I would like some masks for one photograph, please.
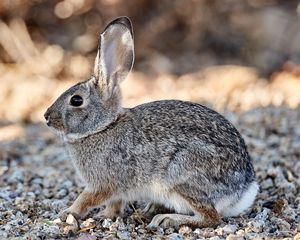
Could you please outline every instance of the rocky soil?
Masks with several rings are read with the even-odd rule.
[[[84,240],[107,239],[201,239],[300,239],[300,160],[300,111],[281,108],[262,108],[247,112],[239,116],[231,113],[224,113],[239,129],[247,142],[249,150],[253,158],[259,184],[261,189],[253,208],[240,217],[223,219],[222,223],[216,228],[194,229],[184,226],[178,230],[158,228],[156,232],[144,229],[149,220],[143,218],[139,209],[140,203],[132,203],[127,206],[126,217],[114,220],[97,218],[95,210],[88,215],[87,219],[76,221],[70,214],[66,222],[62,223],[58,218],[58,212],[70,205],[83,188],[82,184],[73,167],[62,143],[43,124],[25,125],[4,124],[0,125],[0,239],[76,239]]]

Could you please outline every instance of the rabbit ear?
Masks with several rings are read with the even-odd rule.
[[[98,49],[97,55],[95,60],[94,73],[98,84],[101,90],[107,90],[112,91],[116,85],[126,78],[131,69],[133,65],[134,59],[134,45],[133,40],[132,25],[130,19],[126,17],[120,17],[109,23],[105,30],[102,34],[101,33]]]

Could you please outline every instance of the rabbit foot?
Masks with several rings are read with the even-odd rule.
[[[163,228],[167,228],[172,227],[175,229],[179,229],[178,228],[183,225],[187,225],[193,227],[197,227],[201,228],[206,227],[214,227],[219,223],[219,219],[215,219],[215,221],[212,221],[208,216],[207,220],[205,217],[196,215],[192,216],[188,215],[176,214],[159,214],[155,216],[147,227],[149,229],[153,230],[160,226]]]
[[[179,227],[178,220],[179,219],[174,216],[178,214],[157,214],[147,226],[147,228],[153,230],[158,229],[156,228],[160,226],[163,228],[165,228],[172,227],[176,229]]]

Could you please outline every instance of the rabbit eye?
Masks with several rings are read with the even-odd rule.
[[[75,107],[78,107],[82,105],[83,103],[83,99],[82,97],[78,95],[74,95],[70,100],[70,104]]]

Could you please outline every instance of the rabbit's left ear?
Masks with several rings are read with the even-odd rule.
[[[97,55],[95,60],[94,73],[97,82],[101,90],[108,90],[110,93],[114,88],[117,85],[126,78],[131,69],[133,65],[134,59],[134,46],[132,29],[132,25],[130,19],[126,17],[119,17],[107,25],[104,32],[101,34],[98,49]]]

